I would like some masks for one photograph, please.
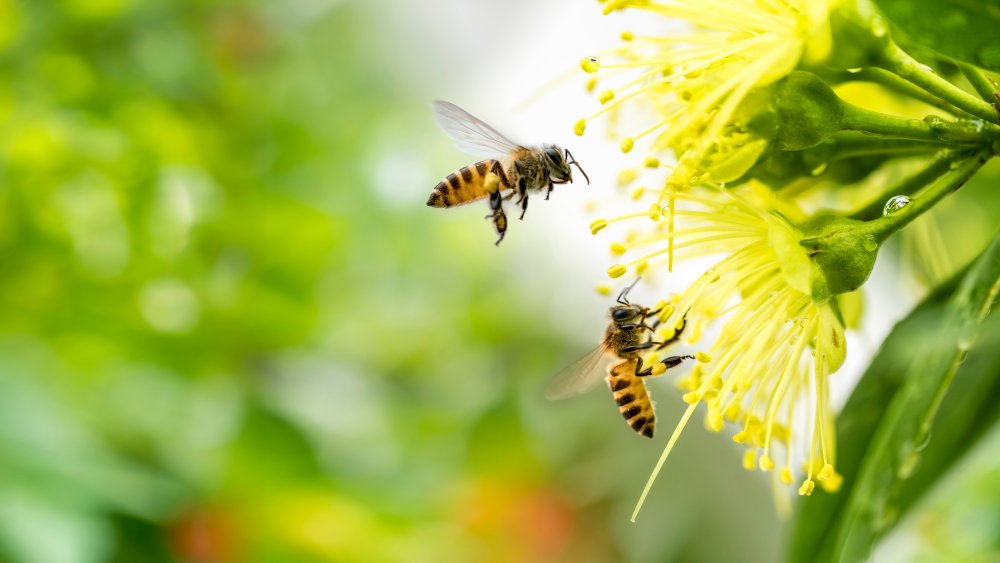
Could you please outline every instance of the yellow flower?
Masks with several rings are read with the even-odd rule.
[[[690,405],[675,430],[640,499],[640,507],[656,475],[699,403],[707,405],[706,427],[719,432],[726,421],[738,427],[733,439],[745,447],[743,465],[772,473],[775,484],[792,484],[796,456],[800,457],[805,477],[798,492],[809,495],[816,481],[829,490],[837,489],[840,477],[835,473],[835,445],[833,419],[829,404],[828,376],[840,367],[846,354],[843,324],[833,302],[815,303],[808,292],[809,258],[797,243],[801,236],[786,217],[800,218],[796,208],[780,204],[764,187],[751,184],[737,191],[701,186],[678,193],[674,213],[684,226],[672,232],[665,227],[667,208],[659,208],[661,219],[647,235],[615,244],[627,255],[638,254],[633,260],[612,267],[613,275],[642,264],[653,269],[667,252],[666,242],[673,239],[679,258],[722,256],[712,266],[661,310],[660,321],[667,331],[684,328],[688,342],[699,342],[708,324],[721,320],[719,336],[680,385]],[[647,221],[652,211],[608,220],[608,225],[623,221]]]
[[[603,5],[605,13],[632,7],[668,19],[689,22],[689,31],[652,36],[622,33],[622,45],[604,56],[582,58],[581,68],[602,78],[625,75],[617,87],[602,90],[599,99],[603,106],[590,117],[577,121],[573,131],[582,136],[588,122],[604,114],[625,112],[646,124],[620,140],[621,151],[630,153],[642,139],[652,135],[653,141],[644,147],[652,157],[664,151],[672,151],[677,161],[662,188],[660,201],[667,200],[672,208],[674,193],[700,181],[726,182],[743,174],[764,152],[769,144],[750,123],[754,113],[751,92],[774,82],[791,72],[802,59],[819,60],[826,56],[830,48],[829,11],[838,0],[678,0],[659,2],[648,0],[610,0]],[[670,256],[668,267],[672,267],[672,249],[667,249]]]
[[[580,62],[585,72],[615,74],[633,69],[639,72],[615,88],[601,90],[599,99],[603,107],[590,117],[577,122],[575,129],[581,135],[587,121],[628,104],[654,117],[646,127],[621,140],[622,151],[630,152],[636,141],[654,133],[653,151],[675,149],[679,162],[677,175],[681,180],[692,175],[713,145],[723,144],[724,127],[731,122],[737,108],[751,90],[774,82],[792,71],[808,48],[812,59],[823,56],[829,48],[828,14],[829,2],[822,0],[732,0],[724,2],[708,0],[675,0],[671,2],[655,2],[647,0],[620,0],[605,2],[604,13],[632,7],[671,19],[685,20],[691,24],[690,32],[656,36],[639,36],[626,32],[621,46],[611,52],[609,58],[587,57]]]

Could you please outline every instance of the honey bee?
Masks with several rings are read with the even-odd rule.
[[[551,399],[561,399],[591,388],[599,379],[599,362],[610,354],[619,360],[609,366],[606,380],[621,413],[630,427],[637,433],[648,438],[653,438],[656,416],[643,378],[652,374],[654,366],[643,367],[642,353],[651,349],[659,350],[679,340],[683,328],[683,324],[669,340],[659,342],[652,339],[659,321],[655,320],[652,325],[646,324],[646,319],[657,314],[659,310],[651,311],[646,307],[630,303],[626,297],[638,280],[618,294],[617,304],[610,308],[610,320],[601,343],[597,348],[563,370],[557,377],[546,395]],[[667,369],[674,368],[693,355],[672,356],[659,361]]]
[[[487,218],[491,219],[498,236],[496,246],[503,240],[507,226],[507,219],[503,209],[503,202],[517,194],[516,205],[520,205],[522,221],[528,205],[528,192],[544,190],[547,201],[555,185],[572,182],[571,165],[576,165],[589,185],[589,178],[568,150],[552,144],[526,147],[510,140],[491,126],[451,103],[437,100],[433,105],[433,112],[440,126],[459,148],[471,154],[489,157],[450,174],[435,186],[427,202],[427,206],[443,208],[466,204],[488,197],[491,213]]]

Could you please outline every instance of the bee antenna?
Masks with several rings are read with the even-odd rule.
[[[637,284],[641,279],[641,275],[633,282],[628,286],[622,290],[617,299],[617,302],[624,305],[631,305],[627,299],[628,294]]]
[[[569,160],[569,164],[578,166],[577,167],[584,176],[587,183],[589,186],[589,177],[572,155],[568,149],[564,149]]]

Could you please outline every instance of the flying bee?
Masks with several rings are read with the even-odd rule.
[[[679,340],[683,327],[683,323],[672,337],[662,342],[654,341],[652,337],[659,323],[658,318],[650,326],[645,320],[658,314],[659,310],[652,311],[648,308],[628,302],[627,295],[638,280],[618,294],[617,304],[610,308],[610,321],[605,331],[602,342],[597,348],[566,368],[557,377],[546,395],[551,399],[561,399],[591,388],[599,379],[599,362],[610,355],[619,360],[609,366],[606,380],[621,413],[630,427],[639,434],[649,438],[654,437],[655,415],[643,378],[653,374],[653,366],[643,367],[642,353],[652,349],[659,350]],[[693,355],[671,356],[658,362],[668,369],[678,366],[686,359],[694,359]]]
[[[521,221],[528,207],[528,192],[544,190],[547,201],[555,185],[572,182],[571,165],[576,165],[589,185],[589,178],[568,150],[552,144],[526,147],[510,140],[491,126],[450,102],[434,101],[432,110],[439,125],[461,150],[479,156],[489,157],[450,174],[435,186],[427,202],[427,206],[443,208],[466,204],[488,197],[491,214],[486,217],[491,219],[498,235],[497,246],[503,239],[508,225],[502,202],[517,194],[516,204],[521,207]]]

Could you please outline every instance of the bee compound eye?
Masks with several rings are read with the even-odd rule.
[[[626,320],[633,316],[631,311],[624,308],[613,310],[612,319],[619,322]]]
[[[563,158],[560,154],[555,148],[549,148],[544,151],[546,155],[553,163],[557,163]]]

